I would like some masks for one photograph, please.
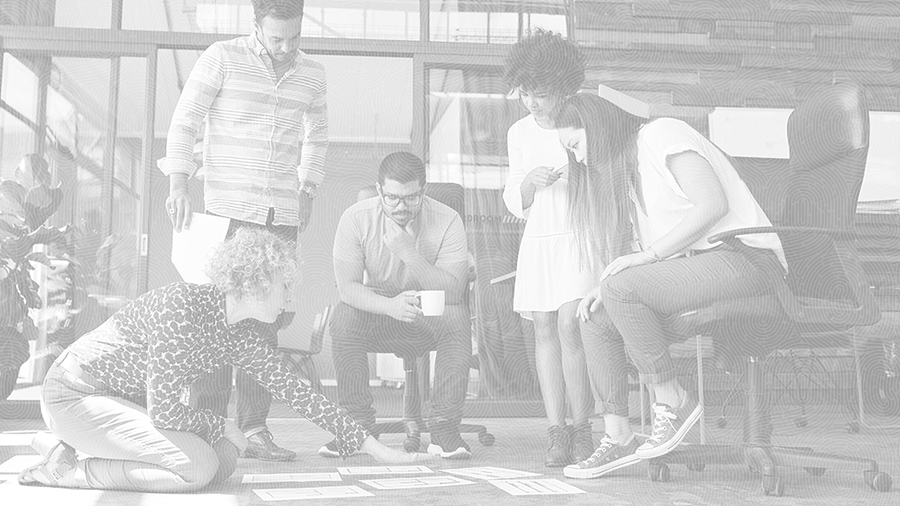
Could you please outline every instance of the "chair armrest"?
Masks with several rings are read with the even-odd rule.
[[[855,232],[815,227],[783,226],[770,226],[766,227],[753,227],[737,229],[722,232],[714,235],[708,238],[708,243],[727,242],[739,236],[746,235],[770,233],[782,233],[786,234],[795,233],[813,233],[830,236],[835,239],[849,239],[863,237],[871,234],[860,234]]]
[[[490,280],[490,284],[492,285],[512,278],[516,276],[517,271],[512,271],[512,272],[496,277]]]

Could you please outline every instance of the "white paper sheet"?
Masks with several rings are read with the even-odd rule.
[[[453,476],[428,476],[426,477],[392,478],[386,479],[364,480],[359,481],[376,489],[385,490],[440,487],[476,484],[474,482],[466,480]]]
[[[449,473],[470,478],[489,480],[499,480],[540,476],[542,474],[518,470],[493,467],[473,467],[471,468],[445,469],[443,471]]]
[[[433,473],[432,470],[425,466],[373,466],[369,467],[338,467],[337,470],[342,475],[364,475],[387,474],[410,474]]]
[[[173,232],[172,247],[172,261],[184,281],[194,283],[207,283],[209,280],[204,271],[205,265],[215,248],[223,242],[230,222],[230,219],[194,212],[190,229],[179,232]]]
[[[336,481],[342,481],[339,473],[281,473],[279,474],[245,474],[242,479],[242,483],[254,483],[252,484],[265,483],[296,482]]]
[[[289,488],[257,489],[252,491],[264,501],[284,501],[308,499],[331,499],[365,497],[373,497],[373,494],[357,486],[338,486],[334,487]]]
[[[555,479],[513,479],[511,480],[493,480],[488,482],[492,484],[512,495],[518,496],[527,495],[550,495],[586,493],[585,491]]]

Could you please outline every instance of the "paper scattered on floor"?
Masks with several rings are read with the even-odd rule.
[[[252,491],[264,501],[283,501],[309,499],[332,499],[362,497],[373,497],[373,494],[357,486],[336,486],[332,487],[290,488],[256,489]]]
[[[40,455],[16,455],[3,462],[0,466],[0,474],[11,474],[13,473],[18,474],[27,467],[34,465],[41,461],[44,458]]]
[[[541,476],[542,474],[518,470],[493,467],[473,467],[471,468],[443,469],[444,472],[475,479],[496,480]]]
[[[342,481],[339,473],[291,473],[269,474],[245,474],[242,479],[242,484],[253,483],[268,483],[291,482],[305,482],[328,481]]]
[[[440,487],[475,484],[476,483],[453,476],[430,476],[428,477],[419,477],[397,478],[366,480],[360,480],[360,482],[377,489],[386,490],[421,488]]]
[[[547,495],[570,494],[587,493],[582,490],[556,479],[513,479],[509,480],[493,480],[488,482],[492,484],[512,495],[520,496],[523,495]]]
[[[342,475],[364,475],[387,474],[410,474],[433,473],[432,470],[425,466],[373,466],[369,467],[338,467],[337,470]]]

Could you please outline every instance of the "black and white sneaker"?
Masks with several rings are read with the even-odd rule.
[[[442,456],[440,457],[448,459],[468,459],[471,455],[471,450],[467,443],[462,439],[458,429],[458,425],[442,421],[430,428],[430,443],[427,449],[427,453]]]
[[[634,454],[640,444],[633,434],[627,442],[621,444],[611,439],[608,435],[604,434],[600,445],[589,458],[576,464],[568,466],[564,469],[564,475],[569,478],[582,479],[590,479],[597,478],[613,471],[635,464],[641,460]]]
[[[645,459],[661,457],[676,448],[684,439],[688,432],[703,415],[703,406],[695,401],[691,397],[686,396],[681,407],[673,410],[669,405],[654,402],[653,409],[655,417],[650,438],[635,451],[638,458]]]

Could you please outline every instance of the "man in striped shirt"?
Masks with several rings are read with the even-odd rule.
[[[214,43],[201,55],[184,86],[168,132],[166,156],[157,165],[170,179],[170,192],[165,204],[175,231],[190,227],[192,212],[187,180],[197,171],[192,152],[201,126],[205,124],[203,156],[205,212],[231,219],[228,236],[242,226],[265,227],[293,242],[308,224],[312,201],[323,178],[327,139],[326,82],[324,68],[298,49],[304,0],[253,0],[254,32],[248,36]],[[243,373],[237,376],[237,423],[251,442],[244,456],[270,460],[293,460],[296,453],[276,446],[266,424],[270,401],[268,392]],[[227,368],[196,383],[190,403],[225,417],[230,394],[231,370]],[[277,346],[277,327],[266,325],[260,330],[270,345]]]

